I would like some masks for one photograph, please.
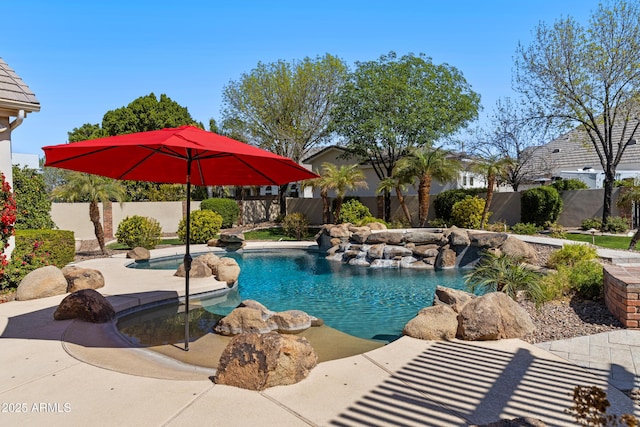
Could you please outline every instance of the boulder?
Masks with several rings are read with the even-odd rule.
[[[329,237],[334,238],[347,239],[351,236],[351,232],[349,231],[348,226],[347,224],[343,224],[339,225],[335,225],[328,228]]]
[[[439,305],[422,309],[415,318],[411,319],[405,326],[403,330],[403,334],[416,338],[426,340],[450,340],[455,338],[458,326],[457,313],[450,307],[446,305]]]
[[[317,355],[312,347],[305,338],[292,335],[283,335],[273,332],[266,334],[245,333],[234,337],[225,348],[222,353],[216,374],[213,381],[218,384],[223,384],[258,391],[275,386],[293,384],[298,382],[307,377],[311,369],[317,365]]]
[[[221,233],[219,237],[219,242],[225,244],[242,243],[245,241],[245,237],[243,233]]]
[[[441,286],[437,286],[435,292],[434,305],[446,305],[452,308],[458,314],[466,304],[476,297],[474,294],[460,290],[453,289]]]
[[[208,254],[201,255],[196,258],[197,261],[206,264],[211,270],[213,275],[217,274],[217,267],[220,262],[220,257],[212,253],[206,253]]]
[[[459,314],[458,338],[466,340],[492,340],[514,338],[522,338],[535,330],[532,320],[524,309],[503,292],[492,292],[471,300],[464,307]]]
[[[129,258],[134,260],[135,261],[148,261],[150,258],[150,252],[148,249],[141,247],[136,247],[126,252],[126,258]]]
[[[62,272],[67,282],[67,292],[72,293],[84,289],[96,289],[104,287],[104,278],[101,272],[95,269],[81,268],[73,266],[67,266],[62,269]]]
[[[508,237],[499,248],[501,252],[507,255],[518,258],[523,258],[528,262],[532,264],[536,264],[538,260],[536,251],[532,246],[525,242],[513,236],[508,236]]]
[[[265,320],[272,316],[272,315],[276,314],[261,303],[255,300],[243,300],[237,307],[246,307],[254,309],[259,310],[261,313],[263,320]]]
[[[88,322],[97,323],[104,323],[112,321],[115,317],[115,310],[108,300],[98,292],[92,289],[83,289],[69,295],[63,299],[55,311],[54,316],[54,320],[64,320],[77,318]]]
[[[368,236],[366,243],[373,244],[377,244],[382,243],[390,245],[400,245],[403,240],[403,232],[385,231],[380,232],[374,233]]]
[[[192,261],[191,268],[189,272],[189,278],[198,278],[209,277],[213,275],[211,268],[208,266],[206,261],[201,259],[198,257]],[[184,264],[183,262],[174,274],[174,276],[185,277],[186,275]]]
[[[471,245],[482,248],[498,248],[507,240],[508,234],[504,233],[475,233],[470,236]]]
[[[252,333],[266,333],[272,331],[273,327],[264,319],[261,311],[250,307],[237,307],[230,314],[220,320],[214,327],[214,331],[222,335],[228,336],[251,332]]]
[[[407,265],[403,265],[403,267],[414,269],[425,270],[434,270],[434,266],[431,262],[431,265],[423,260],[419,260],[414,262]]]
[[[469,246],[471,242],[467,231],[453,226],[449,230],[448,238],[449,242],[452,246]]]
[[[372,222],[367,224],[367,226],[372,230],[377,230],[375,231],[382,230],[386,230],[387,228],[388,227],[384,224],[379,222]]]
[[[443,248],[439,253],[436,259],[435,267],[438,269],[450,269],[455,267],[456,263],[456,252],[449,248]]]
[[[230,286],[237,282],[240,272],[240,268],[236,260],[232,258],[223,257],[218,261],[217,267],[216,278],[220,281],[226,282]]]
[[[210,247],[215,247],[219,246],[219,240],[216,238],[212,238],[207,241],[207,246]]]
[[[349,258],[348,265],[369,267],[371,265],[369,261],[364,257],[359,257],[350,259]]]
[[[61,295],[67,292],[68,283],[64,275],[60,269],[55,266],[42,267],[30,272],[22,279],[16,291],[15,300],[22,301],[47,297],[57,295]]]
[[[385,245],[383,244],[375,244],[370,246],[367,252],[367,256],[371,259],[382,259],[384,255],[384,251]]]
[[[396,257],[401,257],[412,256],[413,252],[409,249],[402,246],[385,246],[383,252],[383,257],[386,259],[392,259]]]
[[[413,247],[412,251],[414,255],[425,258],[432,257],[437,257],[439,253],[439,246],[434,244],[428,245],[421,245]]]
[[[384,259],[374,259],[370,264],[371,269],[372,268],[398,268],[400,264],[398,260]]]
[[[405,268],[412,268],[413,264],[414,264],[419,261],[414,257],[412,256],[404,256],[399,259],[400,264],[400,267]]]
[[[305,330],[312,326],[311,317],[303,311],[297,310],[290,310],[276,313],[271,317],[271,321],[276,325],[278,333],[297,333]]]
[[[443,245],[447,243],[442,233],[435,233],[423,231],[413,231],[405,233],[402,241],[409,243],[414,243],[418,245],[431,244]]]
[[[366,242],[366,240],[371,233],[371,229],[368,227],[351,227],[348,229],[352,232],[351,239],[351,240],[357,243],[362,243]]]

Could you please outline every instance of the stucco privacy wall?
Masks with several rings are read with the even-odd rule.
[[[184,202],[129,202],[122,205],[112,203],[112,229],[114,234],[121,220],[127,216],[138,215],[152,217],[158,220],[164,233],[175,233],[184,211]],[[566,191],[561,194],[565,205],[558,221],[564,227],[579,227],[583,219],[602,216],[603,189],[587,190]],[[52,203],[52,219],[58,228],[74,231],[77,239],[88,240],[95,238],[92,224],[88,215],[89,210],[88,203]],[[520,193],[510,192],[506,193],[495,193],[491,209],[493,213],[490,219],[491,223],[501,220],[512,226],[520,221]],[[274,219],[280,214],[276,196],[261,200],[243,200],[243,223],[248,224],[261,222]],[[306,215],[312,225],[322,225],[322,199],[288,198],[287,203],[287,213],[301,212]],[[367,206],[374,216],[380,216],[377,197],[362,197],[361,202]],[[404,218],[403,214],[395,196],[392,199],[391,213],[393,218]],[[406,202],[411,212],[415,214],[418,209],[417,196],[406,196]],[[613,215],[620,215],[615,205],[619,189],[615,189],[613,196]],[[429,211],[429,219],[435,218],[434,204],[432,200]],[[192,210],[199,210],[200,202],[192,201]],[[100,203],[100,211],[104,226],[105,217],[103,207]]]

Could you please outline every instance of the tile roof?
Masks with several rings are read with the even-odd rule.
[[[40,111],[40,104],[35,95],[19,76],[8,65],[1,57],[0,60],[0,108],[15,109],[17,110],[22,109],[28,112]]]
[[[577,128],[551,141],[544,146],[537,148],[534,156],[544,160],[550,167],[552,175],[558,175],[560,171],[576,171],[587,167],[591,167],[596,170],[603,170],[599,158],[591,141],[583,130]],[[637,140],[636,144],[628,145],[625,149],[617,170],[640,170],[640,131],[631,139],[629,128],[623,136],[623,123],[619,122],[613,129],[613,142],[615,147],[619,141]],[[614,147],[614,156],[618,150]]]

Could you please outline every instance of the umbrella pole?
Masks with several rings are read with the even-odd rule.
[[[190,179],[191,171],[191,150],[188,148],[187,173],[187,185],[186,192],[187,190],[186,209],[186,245],[184,258],[185,278],[185,336],[184,351],[189,351],[189,283],[192,258],[190,254],[190,197],[191,183]]]

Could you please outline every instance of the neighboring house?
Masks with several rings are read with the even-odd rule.
[[[591,188],[603,188],[604,172],[597,154],[593,145],[583,130],[577,128],[553,140],[544,146],[538,148],[535,153],[538,163],[548,165],[547,173],[540,176],[539,180],[551,181],[559,179],[577,178],[583,181]],[[640,145],[637,140],[640,140],[640,134],[627,140],[626,147],[620,162],[616,169],[616,179],[635,178],[640,176]],[[623,125],[621,123],[613,128],[613,138],[614,142],[620,139]]]
[[[377,196],[376,190],[380,181],[372,165],[366,162],[358,162],[358,158],[341,158],[347,150],[339,146],[334,145],[323,148],[300,162],[305,166],[310,166],[313,171],[319,174],[322,172],[322,163],[331,163],[339,167],[343,165],[351,165],[358,163],[365,176],[368,185],[368,189],[357,189],[349,192],[348,196],[367,197],[373,197]],[[460,172],[456,181],[444,184],[434,180],[431,189],[431,194],[437,194],[443,191],[451,189],[468,188],[482,188],[486,187],[486,183],[485,178],[481,175],[464,170]],[[408,186],[405,195],[409,196],[417,194],[417,181],[415,186]],[[314,192],[314,197],[319,197],[319,189]],[[334,194],[330,191],[329,196],[334,198]],[[470,159],[462,159],[463,164]]]
[[[11,137],[12,131],[16,129],[22,122],[28,113],[40,111],[40,104],[35,95],[16,73],[12,70],[2,58],[0,58],[0,170],[5,176],[10,185],[13,187],[12,172],[12,160]],[[12,250],[13,238],[11,238],[8,253],[10,254]]]

